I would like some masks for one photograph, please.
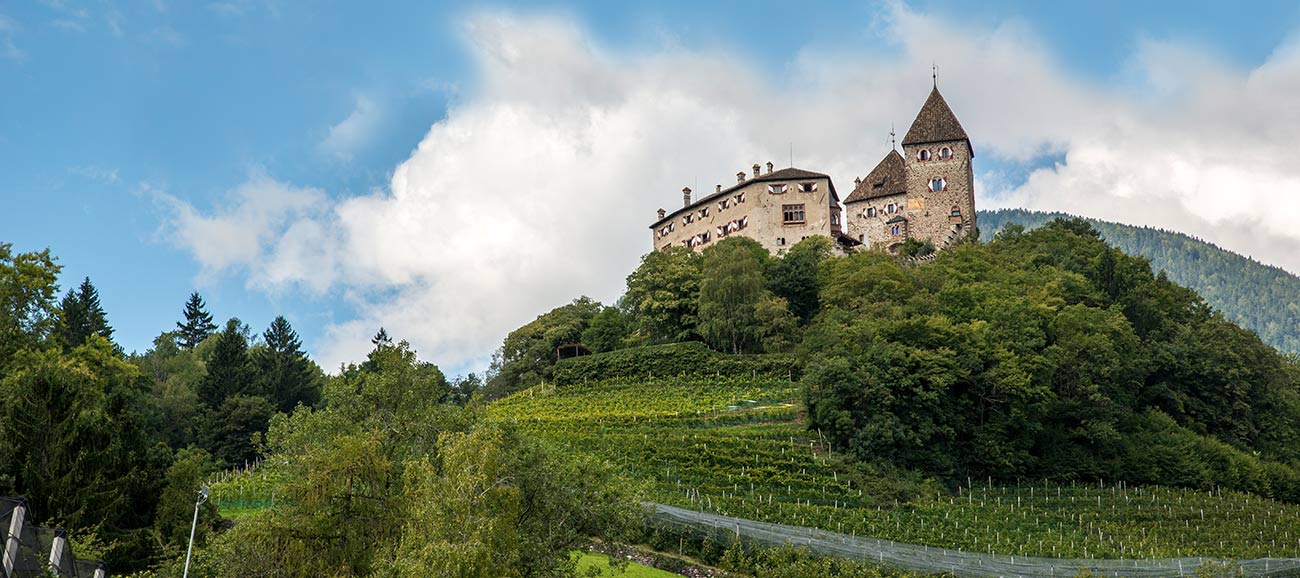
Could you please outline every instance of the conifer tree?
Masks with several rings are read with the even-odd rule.
[[[213,323],[211,314],[206,311],[204,302],[198,292],[192,292],[185,306],[185,323],[177,322],[180,343],[185,349],[192,350],[201,343],[215,331],[216,327]]]
[[[224,330],[218,334],[211,358],[207,365],[207,375],[200,381],[197,392],[200,402],[210,408],[218,408],[227,397],[234,395],[255,395],[253,388],[253,373],[249,361],[247,350],[247,342],[241,328],[241,322],[235,317],[228,321]]]
[[[376,335],[371,340],[373,345],[380,346],[392,346],[392,340],[382,325]]]
[[[68,291],[61,303],[59,334],[64,347],[70,349],[81,345],[92,335],[98,335],[111,342],[113,330],[109,325],[99,299],[97,290],[87,276],[78,287]]]
[[[312,405],[319,399],[320,391],[317,369],[302,350],[299,337],[285,317],[278,315],[262,336],[266,346],[257,350],[255,362],[261,384],[258,389],[264,393],[277,411],[288,413],[300,402],[306,405]]]

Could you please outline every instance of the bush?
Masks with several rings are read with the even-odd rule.
[[[794,356],[783,354],[728,355],[713,351],[699,341],[670,344],[632,348],[562,360],[555,365],[553,376],[555,383],[562,385],[621,377],[700,375],[750,375],[784,379],[798,379],[802,369]]]

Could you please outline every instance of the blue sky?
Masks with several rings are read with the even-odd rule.
[[[1286,227],[1251,213],[1198,212],[1206,192],[1183,193],[1242,170],[1265,187],[1298,187],[1284,161],[1244,167],[1199,143],[1220,128],[1219,100],[1251,98],[1289,108],[1293,44],[1300,8],[1291,2],[1257,2],[1245,11],[1226,3],[937,1],[908,3],[676,2],[563,4],[93,1],[0,3],[0,240],[22,251],[49,247],[63,266],[62,288],[90,276],[126,350],[141,350],[177,320],[189,291],[200,290],[217,318],[238,316],[260,332],[277,313],[287,316],[323,365],[355,358],[381,323],[454,372],[479,368],[506,331],[583,292],[610,302],[647,241],[639,228],[604,252],[575,255],[587,265],[555,272],[572,281],[539,280],[546,272],[501,280],[546,233],[511,226],[518,215],[478,214],[465,239],[488,228],[502,255],[481,269],[469,261],[449,261],[448,252],[473,250],[436,242],[444,226],[429,221],[392,227],[365,220],[366,214],[411,215],[423,198],[447,211],[493,206],[492,161],[457,156],[553,138],[561,145],[500,155],[501,164],[578,162],[584,189],[614,188],[637,200],[617,223],[649,222],[652,205],[670,203],[678,181],[703,187],[798,141],[796,164],[831,173],[843,186],[879,159],[887,121],[904,130],[929,87],[929,62],[938,62],[940,85],[975,140],[986,206],[1025,205],[1182,229],[1296,271]],[[672,70],[697,65],[684,98],[716,89],[722,101],[804,82],[821,92],[725,106],[719,110],[760,112],[775,125],[790,123],[780,137],[723,123],[710,132],[708,153],[698,155],[645,145],[688,133],[673,122],[642,122],[647,110],[670,120],[707,106],[644,102],[630,86],[662,74],[652,90],[673,93]],[[1098,160],[1097,143],[1113,138],[1129,142],[1175,142],[1187,152],[1159,161],[1181,171],[1179,157],[1221,164],[1174,180],[1196,183],[1162,195],[1174,205],[1156,218],[1128,190],[1147,187],[1114,159]],[[1007,97],[977,79],[999,75],[1025,82],[1035,101],[1058,100],[1061,126],[1005,122]],[[567,133],[600,146],[659,156],[625,167],[563,146]],[[1223,139],[1233,152],[1267,145],[1268,121],[1241,117]],[[564,132],[571,114],[628,122],[627,143],[608,133]],[[1087,186],[1119,195],[1090,205],[1067,193],[1080,182],[1070,168],[1108,176]],[[570,199],[547,183],[515,180],[501,191],[538,188],[525,199]],[[240,232],[256,241],[246,252],[204,251]],[[936,55],[921,47],[931,32],[964,37]],[[821,151],[813,142],[820,130],[845,131],[844,146]],[[473,206],[427,193],[450,188],[475,196]],[[457,182],[447,175],[451,162],[479,168]],[[481,311],[476,299],[519,303]],[[405,162],[412,176],[395,186],[394,173]],[[490,117],[517,104],[530,114]],[[450,283],[460,275],[483,279],[483,285]],[[971,60],[963,46],[987,53]]]

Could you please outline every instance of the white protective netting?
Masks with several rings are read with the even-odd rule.
[[[1196,576],[1203,565],[1216,570],[1215,575],[1226,570],[1232,575],[1258,576],[1300,576],[1300,558],[1272,558],[1238,561],[1226,561],[1199,557],[1152,559],[1069,559],[999,555],[954,550],[848,535],[811,528],[762,522],[724,516],[659,504],[649,504],[654,508],[652,523],[664,527],[714,535],[728,534],[740,537],[744,543],[775,547],[787,544],[806,549],[816,555],[868,561],[887,566],[927,573],[946,573],[964,577],[1015,577],[1034,578],[1070,577],[1083,568],[1089,568],[1096,576],[1135,577]]]

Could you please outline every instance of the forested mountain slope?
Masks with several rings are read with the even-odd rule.
[[[1128,253],[1149,259],[1153,270],[1163,270],[1171,280],[1196,291],[1208,303],[1240,326],[1255,331],[1263,341],[1284,352],[1300,353],[1300,278],[1282,269],[1265,264],[1179,232],[1087,219],[1103,236],[1106,241]],[[1071,217],[1067,214],[1005,209],[996,211],[981,211],[978,216],[981,238],[987,241],[1008,223],[1016,223],[1030,230],[1059,217]]]

